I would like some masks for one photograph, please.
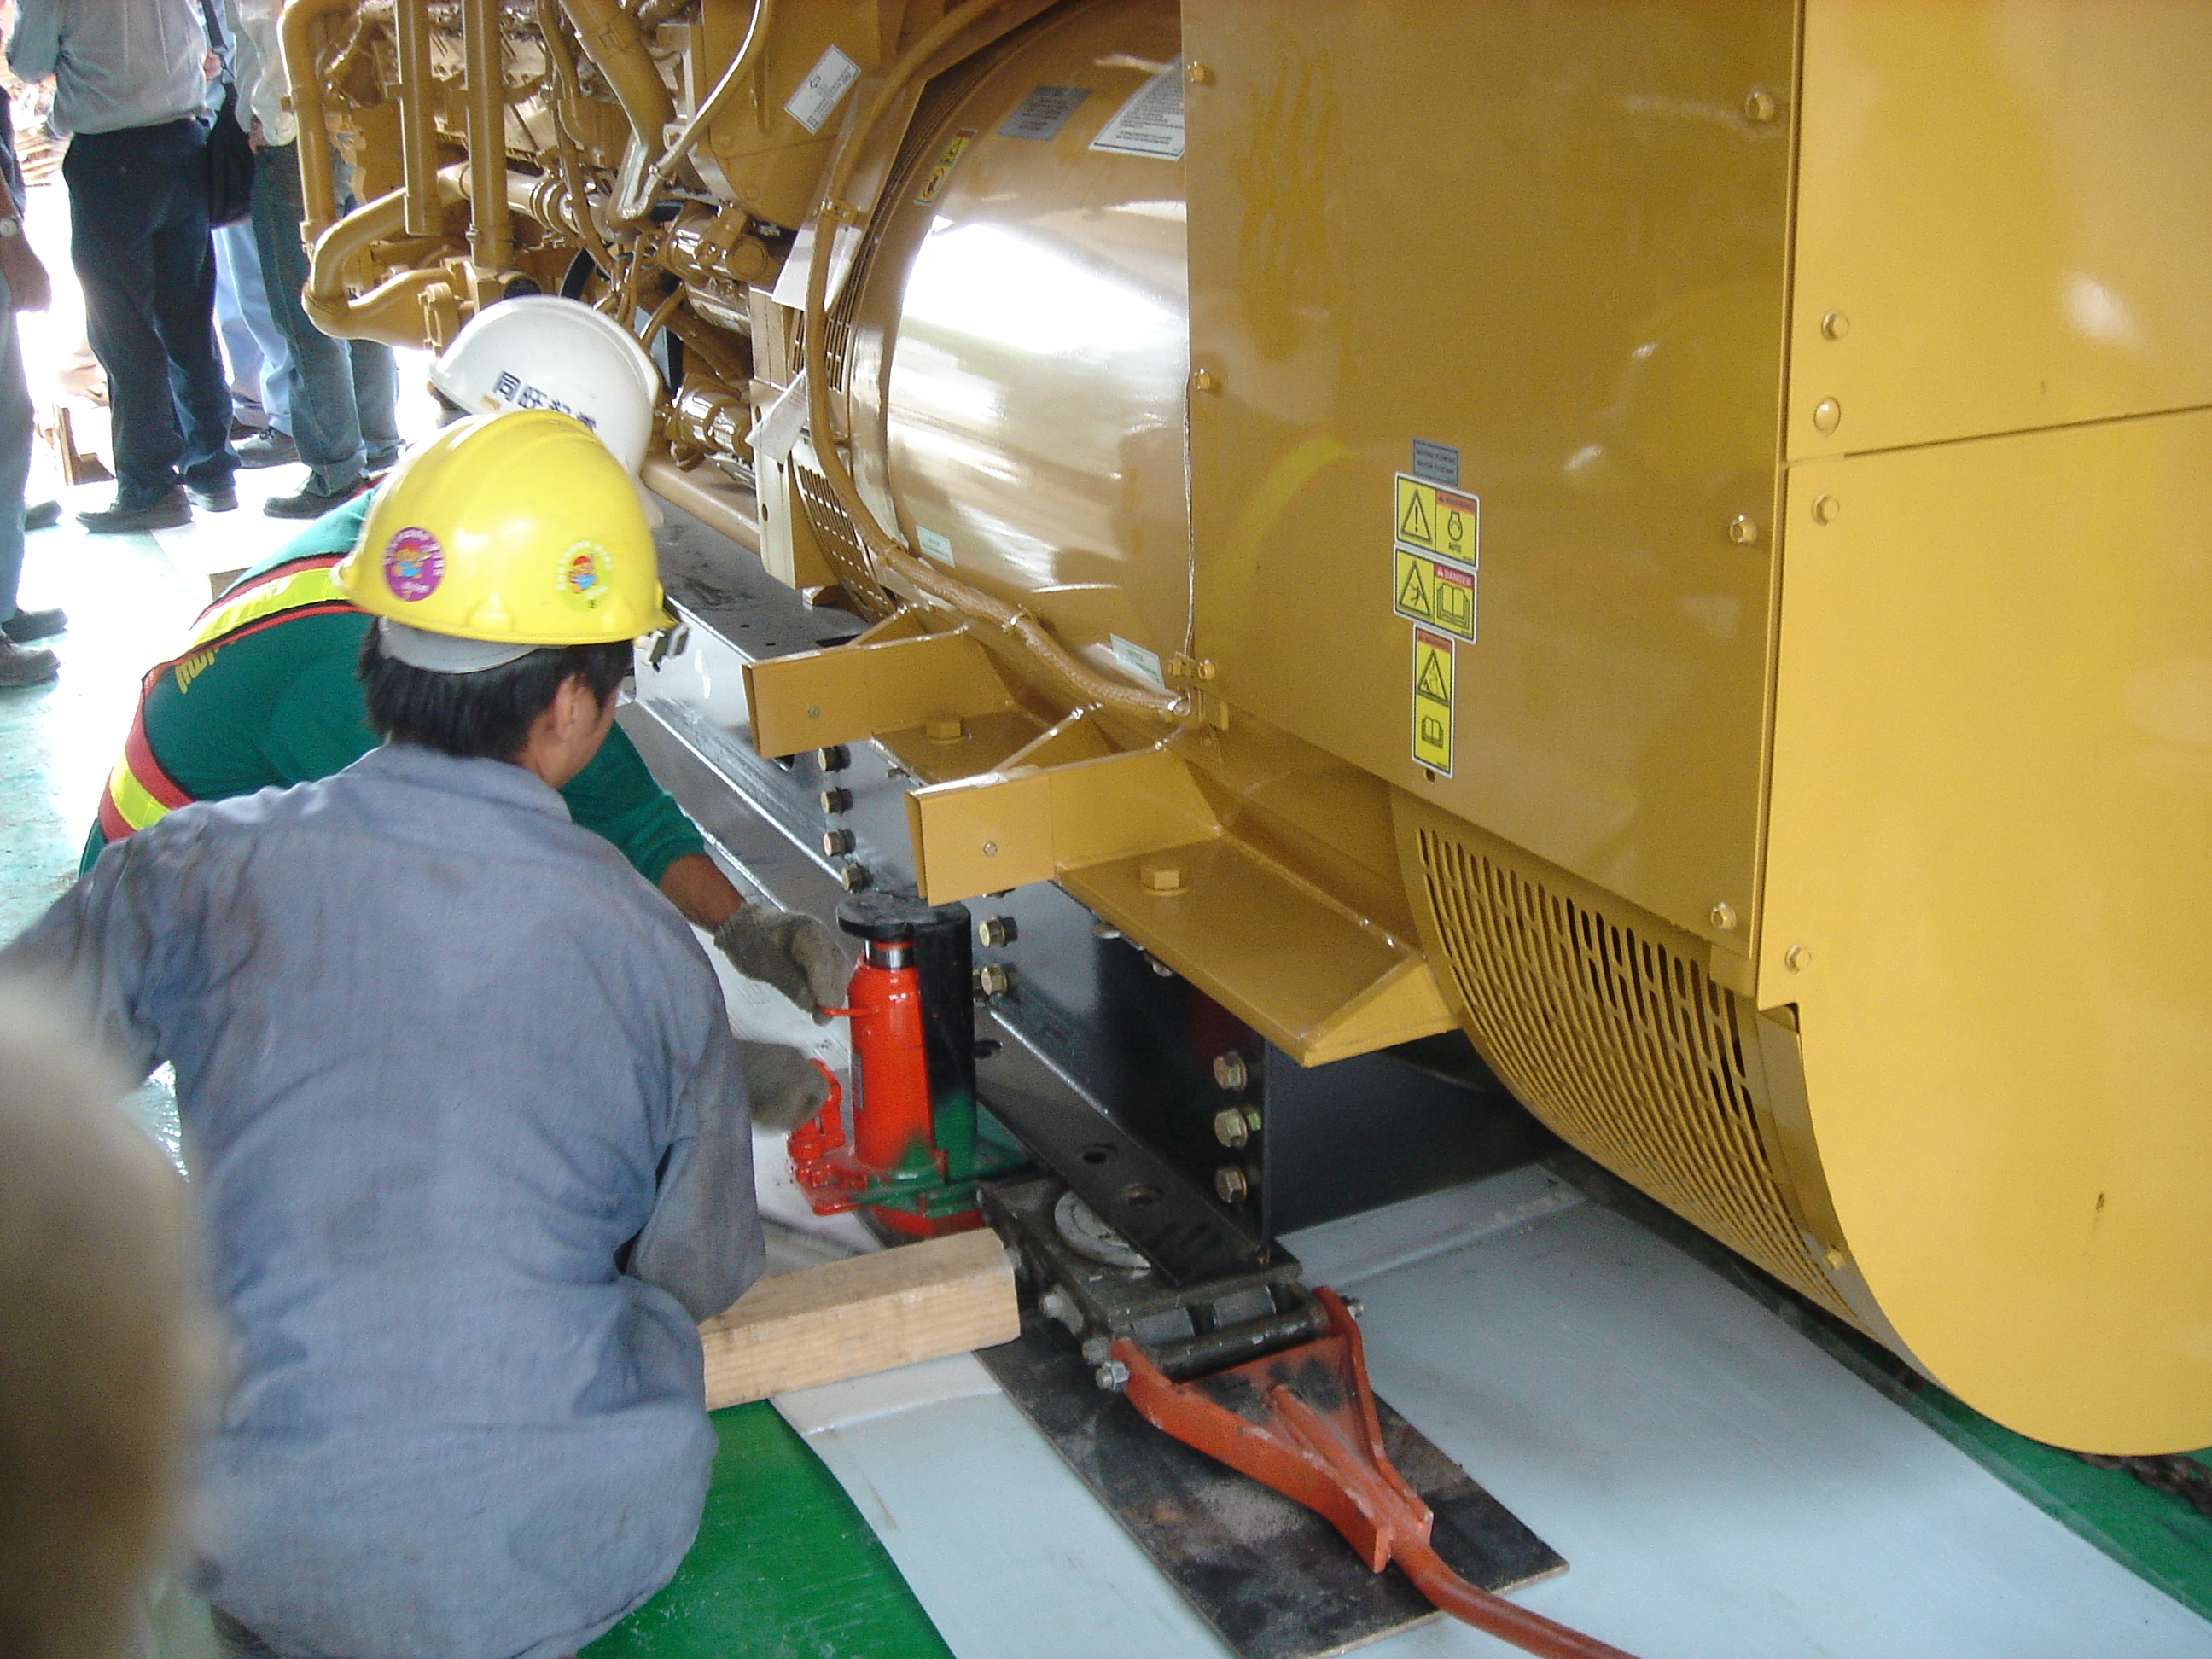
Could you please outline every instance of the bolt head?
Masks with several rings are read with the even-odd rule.
[[[1815,429],[1824,434],[1832,434],[1838,428],[1843,413],[1839,401],[1831,397],[1820,399],[1814,407],[1812,417]]]
[[[1202,62],[1193,61],[1186,67],[1186,76],[1190,85],[1201,86],[1212,84],[1216,78],[1215,72],[1211,66]]]
[[[1249,1137],[1249,1131],[1242,1109],[1232,1108],[1216,1112],[1213,1120],[1213,1132],[1218,1141],[1225,1147],[1237,1148],[1246,1144]]]
[[[1109,1392],[1121,1392],[1130,1379],[1129,1367],[1121,1360],[1109,1358],[1097,1367],[1094,1376],[1097,1386],[1101,1390]]]
[[[1811,514],[1816,523],[1826,525],[1834,522],[1840,514],[1840,502],[1832,495],[1823,494],[1815,497],[1811,505]]]
[[[1147,892],[1159,897],[1181,893],[1185,885],[1184,870],[1179,863],[1163,860],[1147,860],[1140,864],[1139,872],[1140,886]]]
[[[1754,125],[1766,125],[1775,120],[1780,111],[1780,102],[1772,92],[1764,88],[1755,88],[1746,97],[1743,106],[1746,118]]]
[[[938,715],[927,718],[924,723],[924,734],[928,740],[937,743],[951,743],[962,741],[968,736],[968,731],[963,720],[956,715]]]
[[[1759,540],[1760,528],[1757,520],[1748,515],[1739,514],[1731,520],[1728,527],[1728,534],[1730,541],[1739,545],[1750,545]]]
[[[821,810],[825,815],[836,815],[849,811],[853,803],[853,796],[850,790],[842,787],[832,787],[821,791],[818,799]]]
[[[841,883],[848,892],[857,892],[864,890],[869,885],[871,879],[870,872],[865,866],[856,863],[848,863],[839,872]]]
[[[1840,340],[1849,334],[1850,325],[1848,316],[1839,311],[1830,311],[1822,317],[1820,326],[1823,337],[1832,341]]]
[[[1191,389],[1195,392],[1205,393],[1213,392],[1218,389],[1218,380],[1213,371],[1206,368],[1199,368],[1192,372],[1190,378]]]
[[[1790,946],[1784,957],[1784,965],[1788,971],[1794,973],[1802,972],[1810,963],[1812,953],[1808,946],[1802,944],[1796,944]]]
[[[1248,1085],[1249,1072],[1243,1055],[1236,1050],[1227,1050],[1215,1055],[1212,1066],[1212,1075],[1218,1086],[1225,1091],[1240,1092]]]
[[[1712,907],[1710,918],[1713,927],[1721,932],[1733,932],[1738,927],[1739,917],[1732,905],[1724,901]]]
[[[1249,1179],[1243,1166],[1236,1164],[1226,1164],[1216,1169],[1213,1183],[1218,1197],[1224,1203],[1241,1203],[1248,1195],[1249,1189]]]

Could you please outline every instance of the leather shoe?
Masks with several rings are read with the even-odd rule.
[[[264,468],[294,462],[299,459],[296,445],[292,437],[272,427],[234,445],[234,451],[240,465],[249,469]]]
[[[18,611],[15,616],[0,624],[0,635],[14,643],[21,644],[50,637],[64,630],[69,624],[65,611],[57,607],[39,611]]]
[[[43,684],[57,678],[59,661],[51,651],[19,646],[0,639],[0,687],[24,687]]]
[[[60,503],[55,500],[49,499],[27,506],[23,514],[23,528],[27,532],[48,528],[58,523],[62,510]]]
[[[368,479],[359,477],[351,483],[327,495],[307,487],[293,495],[268,497],[263,509],[268,517],[293,520],[313,520],[352,499],[368,487]]]
[[[212,488],[204,487],[187,482],[182,487],[191,505],[210,513],[225,513],[236,510],[240,503],[234,488],[228,483]]]
[[[119,500],[109,508],[78,511],[77,520],[90,534],[137,533],[190,524],[192,516],[185,489],[179,485],[148,503],[134,507],[125,505]]]

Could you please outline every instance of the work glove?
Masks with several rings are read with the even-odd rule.
[[[842,1005],[853,969],[836,934],[814,917],[753,903],[742,906],[714,929],[714,941],[738,972],[771,986],[802,1009],[814,1014],[817,1024],[829,1023],[823,1008]]]
[[[778,1044],[738,1041],[738,1065],[756,1125],[787,1133],[815,1115],[829,1099],[830,1084],[822,1069],[797,1048]]]

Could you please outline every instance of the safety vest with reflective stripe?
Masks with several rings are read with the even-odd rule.
[[[122,839],[194,799],[167,774],[154,756],[144,731],[145,702],[163,675],[174,672],[182,690],[226,644],[301,616],[348,613],[355,611],[331,574],[344,554],[322,554],[287,561],[246,585],[229,590],[199,616],[185,651],[153,668],[146,676],[123,753],[111,773],[100,804],[100,832],[110,843]]]

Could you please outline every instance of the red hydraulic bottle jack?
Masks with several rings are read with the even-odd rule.
[[[963,905],[929,906],[914,896],[867,892],[845,901],[837,915],[842,929],[864,943],[843,1008],[828,1011],[852,1020],[854,1097],[848,1135],[843,1099],[833,1077],[830,1100],[816,1116],[791,1133],[787,1146],[794,1174],[817,1214],[865,1208],[890,1230],[920,1238],[970,1230],[981,1225],[974,1195],[976,1166],[974,1012],[969,912]]]

